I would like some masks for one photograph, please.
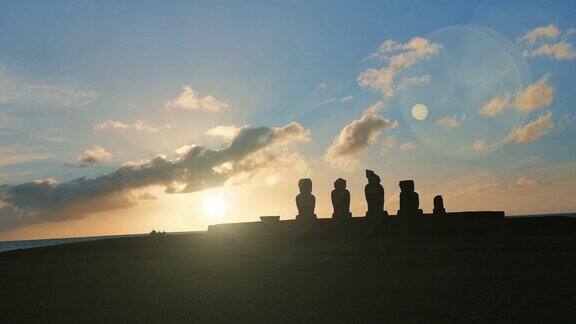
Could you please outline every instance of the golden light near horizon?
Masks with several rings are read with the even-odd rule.
[[[425,104],[419,103],[417,104],[415,104],[412,108],[412,116],[417,120],[421,121],[426,119],[428,115],[428,109]]]
[[[220,196],[214,195],[209,197],[205,200],[203,205],[204,209],[205,212],[212,216],[219,216],[221,215],[227,210],[228,206],[227,202]]]

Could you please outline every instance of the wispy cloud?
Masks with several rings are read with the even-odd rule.
[[[376,102],[367,108],[363,111],[363,114],[375,114],[381,111],[386,105],[388,101],[389,100],[383,99]]]
[[[93,129],[96,131],[101,131],[114,129],[131,130],[142,132],[156,133],[161,131],[174,129],[173,125],[169,124],[161,126],[154,126],[142,120],[138,120],[132,123],[126,123],[121,121],[115,120],[106,120],[94,126]]]
[[[391,149],[395,146],[397,142],[396,138],[392,136],[388,136],[383,140],[381,145],[383,149],[388,150],[386,149]]]
[[[547,26],[538,27],[531,30],[519,38],[517,42],[531,46],[542,40],[552,40],[557,38],[560,34],[560,30],[554,25],[551,24]]]
[[[485,103],[479,111],[480,114],[487,118],[493,118],[503,113],[504,110],[508,108],[514,108],[517,112],[527,113],[547,107],[552,103],[555,97],[555,89],[549,82],[549,75],[547,74],[526,88],[519,90],[513,97],[509,92],[495,97]]]
[[[551,112],[547,112],[546,114],[531,122],[527,124],[517,128],[511,131],[508,135],[506,141],[516,143],[525,143],[534,141],[547,134],[554,128],[554,125]]]
[[[325,100],[318,105],[320,106],[324,106],[336,103],[347,103],[352,101],[356,98],[354,96],[350,95],[345,95],[347,96],[339,97],[332,97]]]
[[[192,110],[207,111],[216,112],[221,111],[230,107],[227,101],[220,100],[213,96],[209,95],[201,96],[198,91],[192,88],[188,85],[185,85],[182,89],[182,91],[179,96],[173,99],[169,100],[166,104],[167,107],[172,108],[188,110]]]
[[[409,142],[405,143],[400,146],[400,150],[403,151],[410,151],[414,149],[415,149],[416,145],[412,142]]]
[[[574,29],[570,29],[558,40],[561,33],[560,29],[553,25],[547,25],[549,26],[538,27],[526,33],[526,34],[519,38],[518,43],[526,47],[525,51],[523,53],[525,57],[533,58],[534,57],[544,56],[558,60],[571,60],[576,59],[576,51],[567,39],[574,33]]]
[[[485,140],[482,139],[478,139],[472,143],[472,149],[477,152],[481,152],[485,151],[488,146]]]
[[[381,44],[377,51],[368,57],[388,62],[385,67],[378,69],[371,68],[364,71],[358,76],[357,81],[360,86],[376,90],[386,97],[391,97],[395,95],[396,91],[400,88],[410,85],[426,83],[430,81],[430,76],[426,75],[418,76],[398,81],[397,78],[400,72],[422,60],[428,59],[440,52],[442,45],[431,42],[425,38],[421,37],[415,37],[406,43],[402,44],[390,39]]]
[[[69,108],[85,106],[93,102],[97,96],[97,92],[79,84],[68,81],[40,81],[20,75],[0,66],[0,105],[10,104],[31,106],[48,107],[58,107]]]
[[[454,128],[458,128],[462,126],[462,123],[466,117],[466,115],[456,116],[458,115],[454,115],[452,116],[446,116],[442,117],[437,120],[437,123],[440,127],[450,129]]]
[[[511,99],[511,95],[507,92],[506,94],[497,96],[493,98],[489,101],[485,103],[479,112],[482,115],[487,118],[492,118],[497,116],[501,114],[504,110],[510,106]]]
[[[33,161],[37,161],[48,160],[54,158],[53,154],[36,150],[32,148],[27,148],[19,146],[0,147],[0,167],[10,165],[18,164]]]

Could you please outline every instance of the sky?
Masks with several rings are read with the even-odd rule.
[[[330,192],[337,177],[347,179],[353,215],[364,215],[366,208],[363,192],[366,168],[377,172],[385,189],[385,208],[394,215],[398,208],[399,180],[414,179],[423,211],[432,212],[432,197],[442,193],[447,211],[478,210],[503,210],[509,215],[574,212],[576,208],[576,91],[576,4],[572,1],[362,1],[293,1],[49,1],[3,2],[0,6],[0,113],[0,240],[9,240],[142,233],[154,230],[177,231],[205,230],[209,224],[258,220],[259,215],[279,215],[284,219],[294,219],[298,178],[312,178],[318,217],[331,216]]]

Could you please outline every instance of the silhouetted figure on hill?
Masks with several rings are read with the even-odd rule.
[[[296,197],[296,202],[298,210],[298,214],[296,217],[296,221],[306,221],[315,220],[316,216],[314,213],[316,199],[312,193],[312,180],[308,178],[304,178],[299,180],[298,184],[300,193]]]
[[[438,195],[434,197],[433,202],[434,207],[433,212],[434,215],[442,215],[446,214],[446,211],[444,207],[443,198],[441,195]]]
[[[351,218],[350,207],[350,192],[346,188],[346,180],[339,178],[334,183],[334,190],[332,190],[331,195],[332,203],[334,211],[333,214],[333,218],[336,220],[343,220]]]
[[[414,190],[414,180],[404,180],[399,182],[400,190],[401,188],[400,199],[400,210],[398,211],[398,215],[407,215],[411,216],[419,214],[422,214],[422,210],[419,209],[419,195]]]
[[[365,187],[365,195],[368,207],[368,209],[366,213],[366,217],[378,217],[387,215],[387,213],[384,209],[384,191],[383,187],[380,183],[380,177],[371,170],[366,170],[366,178],[368,179],[368,183]]]

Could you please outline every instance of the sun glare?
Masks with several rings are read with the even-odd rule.
[[[219,196],[210,196],[205,200],[204,204],[204,208],[205,212],[209,214],[209,215],[216,216],[222,215],[227,209],[227,205],[226,201]]]

